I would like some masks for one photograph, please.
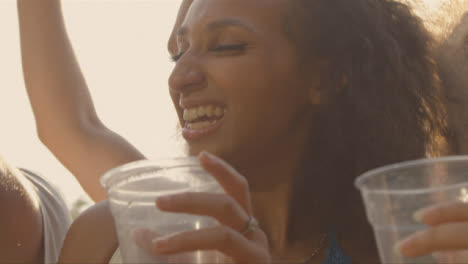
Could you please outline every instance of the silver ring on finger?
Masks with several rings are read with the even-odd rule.
[[[252,216],[249,216],[249,218],[244,228],[241,232],[241,234],[245,236],[246,235],[255,231],[259,228],[259,224],[257,220]]]

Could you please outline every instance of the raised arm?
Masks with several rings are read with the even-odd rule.
[[[99,182],[98,178],[106,171],[116,166],[145,157],[123,138],[103,125],[97,115],[89,92],[86,83],[74,54],[72,46],[67,35],[61,10],[60,0],[17,0],[20,29],[22,60],[25,83],[36,120],[37,131],[40,139],[64,166],[73,173],[87,193],[96,201],[105,199],[105,193]]]

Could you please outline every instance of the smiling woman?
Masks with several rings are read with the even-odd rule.
[[[176,64],[169,78],[169,90],[190,155],[200,155],[200,164],[220,182],[227,194],[186,194],[158,199],[155,204],[163,211],[208,215],[218,219],[220,226],[182,233],[148,242],[155,254],[168,254],[207,249],[217,250],[230,257],[236,263],[329,263],[338,264],[378,262],[377,250],[359,196],[352,183],[355,176],[366,170],[389,163],[447,153],[445,111],[435,66],[430,53],[431,39],[420,21],[412,14],[407,6],[395,1],[341,0],[186,0],[182,4],[168,48]],[[105,126],[96,113],[64,28],[59,0],[18,0],[19,6],[25,80],[38,122],[39,135],[61,161],[72,169],[85,187],[98,194],[92,187],[101,173],[115,166],[144,157],[135,147]],[[73,224],[63,248],[61,261],[86,263],[108,262],[118,245],[108,208],[105,201],[88,210]],[[43,62],[49,62],[44,72]]]
[[[290,87],[297,87],[302,80],[293,75],[301,69],[293,62],[294,48],[284,36],[283,32],[275,29],[283,27],[281,21],[274,18],[283,15],[283,9],[288,4],[282,3],[282,7],[275,8],[271,18],[261,16],[257,19],[251,19],[263,6],[245,3],[241,5],[230,4],[228,9],[225,2],[217,4],[210,1],[199,1],[191,8],[200,8],[201,10],[189,14],[185,19],[184,25],[178,30],[176,35],[178,49],[176,66],[169,80],[171,94],[174,102],[180,102],[181,107],[175,106],[181,117],[183,111],[190,107],[212,103],[219,105],[224,113],[223,119],[216,123],[217,130],[210,129],[210,136],[199,137],[188,141],[189,153],[193,155],[205,150],[215,153],[234,163],[246,162],[256,160],[245,153],[254,154],[258,157],[265,155],[258,148],[262,148],[281,134],[290,138],[289,146],[298,144],[304,135],[297,138],[295,126],[299,126],[298,118],[302,119],[301,123],[308,123],[306,116],[300,117],[307,104],[307,90],[305,86],[301,93],[290,92]],[[207,7],[225,10],[221,15],[198,15],[208,11]],[[181,122],[185,127],[185,136],[196,131],[189,130],[190,123]],[[252,131],[263,131],[264,137],[258,138]],[[242,11],[246,15],[239,18],[238,14],[245,7],[247,11]],[[277,153],[284,146],[276,144]],[[241,149],[245,154],[239,156]],[[267,45],[274,42],[277,45]]]

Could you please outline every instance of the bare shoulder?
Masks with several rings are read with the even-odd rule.
[[[118,244],[114,222],[107,201],[103,201],[89,208],[84,212],[74,221],[67,234],[59,259],[59,263],[108,263],[113,254],[117,248]]]
[[[0,158],[0,235],[0,252],[1,260],[6,262],[25,263],[34,263],[40,261],[42,254],[42,217],[40,211],[39,202],[29,182],[20,171],[15,168],[9,166]]]

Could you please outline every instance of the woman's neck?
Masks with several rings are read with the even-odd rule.
[[[319,236],[310,236],[306,239],[298,241],[290,241],[291,213],[292,208],[291,204],[293,188],[293,181],[282,181],[270,185],[268,189],[260,188],[251,192],[251,197],[253,205],[254,215],[258,220],[263,231],[267,234],[272,255],[274,261],[282,263],[294,263],[299,262],[306,258],[318,243]],[[276,172],[281,172],[286,173],[285,167],[281,168],[277,167]],[[294,175],[289,173],[282,175]],[[322,215],[318,211],[316,215]]]
[[[258,219],[262,229],[267,234],[272,252],[276,252],[278,256],[294,255],[299,259],[307,256],[320,239],[329,231],[326,222],[326,218],[328,208],[324,208],[321,197],[324,192],[317,192],[315,199],[313,193],[309,193],[308,200],[300,203],[307,206],[303,208],[298,208],[295,196],[296,181],[305,175],[301,175],[303,168],[302,159],[303,161],[304,151],[296,150],[289,152],[283,151],[276,157],[269,156],[265,165],[258,163],[247,170],[251,191],[251,196],[255,217]],[[304,215],[314,215],[316,219],[306,218],[311,221],[305,223],[301,223],[300,230],[307,235],[299,239],[291,239],[292,225],[292,219],[293,215],[299,216]],[[311,186],[310,191],[314,191],[317,187]],[[319,183],[327,180],[320,178]]]
[[[338,210],[331,205],[343,194],[333,192],[336,181],[334,169],[336,165],[327,155],[336,155],[335,152],[329,153],[322,151],[327,149],[328,145],[317,139],[319,144],[325,144],[311,150],[311,145],[315,146],[316,142],[310,142],[313,129],[308,126],[308,122],[304,122],[303,126],[298,125],[296,129],[292,129],[287,136],[288,140],[281,140],[274,144],[274,149],[265,149],[253,156],[240,156],[241,160],[233,163],[240,173],[247,177],[250,187],[254,216],[258,219],[262,229],[267,234],[272,252],[280,259],[289,258],[294,261],[303,259],[308,256],[324,235],[330,231],[333,216],[329,213]]]
[[[290,183],[282,183],[267,191],[262,191],[252,192],[251,195],[254,213],[260,224],[262,229],[267,235],[272,248],[282,249],[287,247],[288,237],[288,225],[290,210],[289,202],[291,194]]]

